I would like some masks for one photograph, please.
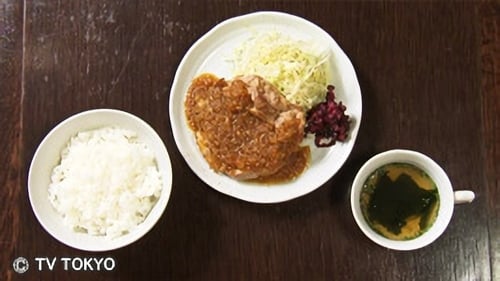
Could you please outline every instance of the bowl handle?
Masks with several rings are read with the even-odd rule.
[[[473,201],[475,197],[475,193],[469,190],[460,190],[454,192],[454,204],[458,204],[469,203]]]

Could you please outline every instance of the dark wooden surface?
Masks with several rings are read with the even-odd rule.
[[[404,2],[268,1],[116,1],[32,1],[0,0],[0,164],[0,280],[496,280],[500,280],[500,209],[499,205],[500,145],[500,5],[498,1],[434,2],[408,1]],[[340,172],[313,193],[286,203],[263,205],[246,203],[216,192],[201,182],[188,167],[178,151],[172,137],[168,114],[169,90],[178,64],[191,44],[216,24],[227,18],[258,10],[279,10],[302,16],[316,23],[332,35],[352,60],[359,78],[363,99],[363,116],[360,132],[352,154]],[[137,115],[152,124],[166,144],[172,161],[174,177],[172,194],[166,212],[151,232],[139,241],[123,249],[102,253],[83,252],[64,246],[46,233],[35,218],[28,201],[26,181],[29,164],[37,146],[50,129],[66,117],[83,110],[101,107],[122,109]],[[348,198],[350,187],[356,172],[365,161],[376,153],[393,148],[415,149],[429,155],[444,167],[456,189],[472,189],[478,197],[472,204],[457,207],[448,229],[435,243],[422,249],[409,252],[396,252],[379,247],[365,237],[354,222]],[[52,272],[46,268],[39,271],[34,260],[38,257],[112,257],[116,262],[115,270],[108,272],[65,271],[59,263]],[[31,268],[24,274],[14,273],[11,262],[20,255],[29,259]]]

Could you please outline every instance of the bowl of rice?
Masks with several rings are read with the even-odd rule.
[[[29,198],[34,214],[44,229],[57,240],[66,245],[77,249],[89,251],[109,251],[129,245],[144,236],[158,222],[166,207],[170,196],[172,181],[172,170],[169,156],[163,141],[151,126],[136,116],[123,111],[112,109],[93,109],[71,116],[54,127],[41,142],[33,156],[28,175],[28,190]]]

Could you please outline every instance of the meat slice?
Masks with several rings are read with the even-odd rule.
[[[254,105],[249,109],[251,113],[269,123],[274,123],[278,117],[282,112],[287,112],[293,109],[299,109],[298,107],[288,102],[277,88],[267,81],[256,75],[240,76],[236,78],[246,83],[246,87],[250,95]]]
[[[186,115],[189,125],[195,133],[197,143],[203,155],[211,167],[217,171],[239,180],[246,180],[260,178],[267,178],[287,166],[306,166],[292,163],[291,159],[304,159],[293,155],[305,150],[300,147],[303,138],[305,121],[305,113],[301,108],[288,102],[274,86],[261,77],[255,75],[237,77],[227,81],[210,74],[202,74],[194,79],[188,91],[185,103]]]

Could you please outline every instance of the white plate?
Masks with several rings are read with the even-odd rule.
[[[258,203],[272,203],[286,201],[306,194],[316,189],[337,173],[348,157],[354,145],[360,125],[362,110],[361,92],[354,69],[349,59],[330,35],[316,25],[302,18],[281,12],[257,12],[225,20],[217,25],[193,44],[182,60],[177,70],[170,93],[169,112],[174,138],[181,153],[192,170],[207,184],[220,192],[246,201]],[[338,142],[330,148],[317,148],[311,144],[311,160],[310,167],[294,181],[281,184],[267,185],[237,181],[216,172],[211,169],[199,150],[192,132],[188,126],[184,111],[184,102],[187,90],[193,78],[202,73],[209,72],[221,77],[233,78],[230,62],[227,60],[232,56],[234,49],[256,32],[273,30],[287,34],[293,38],[314,41],[330,49],[330,61],[332,76],[328,81],[335,86],[336,100],[341,102],[347,106],[346,114],[350,115],[351,125],[348,141],[343,143]]]

